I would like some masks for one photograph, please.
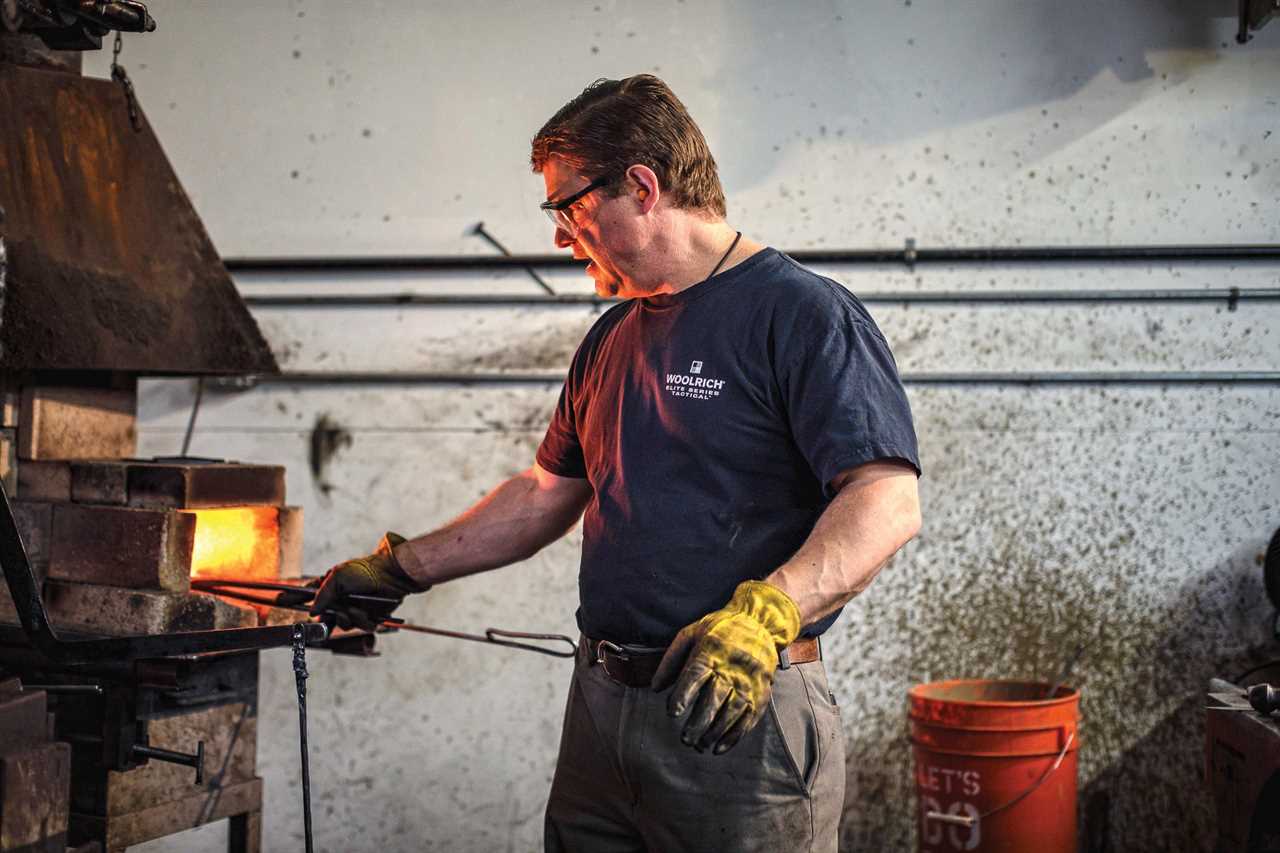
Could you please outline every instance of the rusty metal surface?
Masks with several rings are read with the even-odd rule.
[[[0,809],[0,850],[62,851],[69,821],[70,749],[68,743],[46,742],[0,756],[0,788],[5,793]]]
[[[0,129],[0,205],[6,210],[5,235],[8,252],[8,283],[0,325],[0,370],[112,370],[151,374],[222,374],[275,372],[275,360],[250,316],[144,116],[140,134],[130,128],[121,89],[113,83],[0,63],[0,115],[22,117]]]

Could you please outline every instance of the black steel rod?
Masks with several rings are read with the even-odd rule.
[[[1231,307],[1243,302],[1280,302],[1280,288],[1231,288],[1112,290],[980,291],[890,291],[859,293],[858,298],[866,304],[968,304],[1146,303],[1174,302],[1183,303],[1223,303]],[[265,308],[391,307],[398,306],[443,307],[510,307],[534,305],[557,306],[607,306],[619,301],[586,294],[577,295],[415,294],[314,294],[310,295],[249,295],[242,298],[250,306]]]
[[[21,688],[25,691],[42,691],[53,694],[68,694],[99,695],[103,694],[103,688],[96,684],[35,684],[23,683]]]
[[[495,237],[485,229],[483,220],[474,226],[473,232],[494,247],[504,256],[510,256],[511,252]],[[524,268],[529,275],[541,288],[545,293],[554,295],[555,291],[540,275],[532,266],[528,266]]]
[[[1280,384],[1280,371],[1130,371],[1030,372],[966,372],[904,373],[901,378],[905,384],[934,385],[1139,385],[1181,384],[1224,385],[1230,384],[1261,385]],[[259,384],[290,385],[490,385],[562,383],[565,373],[474,373],[379,371],[353,372],[331,371],[321,372],[287,371],[279,374],[232,380],[217,386],[230,390],[241,390]]]
[[[906,374],[902,376],[903,383],[925,385],[1152,385],[1175,384],[1213,385],[1265,385],[1280,384],[1280,371],[1100,371],[1062,372],[1050,371],[1046,372],[948,372]]]
[[[1078,246],[866,249],[801,249],[786,253],[798,262],[816,264],[900,264],[908,266],[929,263],[1015,263],[1070,262],[1119,263],[1129,262],[1280,261],[1280,245],[1262,244],[1237,245]],[[241,257],[223,258],[228,271],[239,273],[293,272],[298,273],[377,271],[415,272],[420,271],[583,267],[585,263],[565,254],[528,254],[499,256],[486,255],[311,257]]]
[[[134,754],[143,757],[194,768],[196,772],[196,784],[201,784],[203,780],[203,741],[198,743],[196,754],[186,754],[162,748],[136,744],[131,748]]]
[[[196,384],[195,395],[181,448],[180,456],[185,458],[188,454],[190,444],[203,395],[205,381],[204,377],[197,377]]]
[[[444,295],[422,294],[347,294],[314,295],[246,295],[241,297],[248,306],[270,308],[370,307],[407,306],[470,307],[498,307],[535,305],[558,306],[607,306],[619,301],[585,294],[571,295],[514,294],[510,295],[482,294],[450,294]]]

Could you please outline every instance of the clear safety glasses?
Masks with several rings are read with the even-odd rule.
[[[573,209],[572,205],[594,191],[608,184],[611,180],[611,176],[601,176],[591,182],[581,190],[566,198],[555,201],[549,200],[542,203],[540,207],[556,228],[564,231],[571,237],[575,236],[580,226],[585,223],[580,222],[574,217],[580,217],[581,213]]]

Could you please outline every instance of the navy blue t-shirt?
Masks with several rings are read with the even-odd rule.
[[[842,471],[875,460],[900,459],[919,469],[917,445],[909,407],[888,345],[863,305],[842,286],[805,269],[775,249],[764,249],[730,270],[677,294],[625,301],[602,314],[579,346],[536,461],[545,469],[563,477],[587,478],[595,491],[584,515],[578,624],[587,636],[628,644],[663,646],[684,626],[725,604],[740,581],[764,578],[797,552],[831,498],[830,482]],[[804,629],[806,635],[819,635],[836,619],[836,613]]]

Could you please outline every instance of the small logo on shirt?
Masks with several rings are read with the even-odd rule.
[[[708,400],[719,396],[725,384],[725,380],[702,376],[704,361],[696,360],[691,363],[688,374],[670,373],[666,374],[666,391],[673,397]]]

